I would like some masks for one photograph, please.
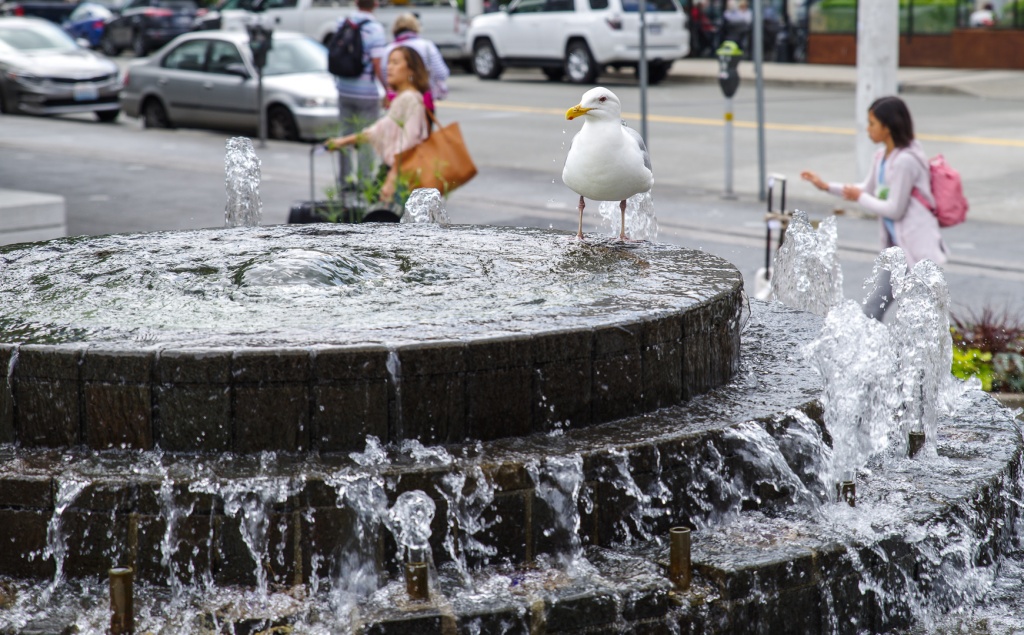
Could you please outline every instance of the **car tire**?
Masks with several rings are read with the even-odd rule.
[[[476,42],[473,49],[473,64],[474,70],[478,77],[482,79],[497,79],[501,74],[503,70],[499,59],[493,46],[489,40],[484,39]]]
[[[136,57],[144,57],[148,55],[150,46],[148,40],[142,31],[137,31],[133,34],[132,41],[132,51]]]
[[[171,128],[172,124],[165,108],[158,98],[152,97],[145,101],[141,109],[143,128]]]
[[[97,118],[100,122],[107,123],[111,123],[115,121],[118,117],[120,113],[120,110],[108,110],[106,111],[96,111],[95,114]]]
[[[597,65],[586,43],[580,40],[574,40],[567,45],[564,65],[565,73],[571,83],[580,84],[594,83],[598,75]]]
[[[654,62],[648,64],[648,83],[651,85],[655,85],[660,83],[666,79],[673,63],[669,62]]]
[[[0,113],[7,114],[15,114],[17,111],[18,98],[16,93],[9,93],[3,85],[0,85]]]
[[[542,71],[548,80],[554,82],[558,82],[562,80],[565,74],[564,68],[544,67]]]
[[[103,54],[109,57],[116,57],[120,55],[121,49],[115,45],[111,37],[105,33],[101,39],[99,47]]]
[[[272,139],[292,141],[296,141],[300,140],[299,132],[293,116],[286,106],[276,105],[269,108],[267,114],[267,127],[268,137]]]

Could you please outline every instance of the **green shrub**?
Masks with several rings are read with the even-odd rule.
[[[954,345],[952,371],[954,375],[962,379],[978,377],[985,391],[1012,392],[1024,392],[1024,325],[1017,313],[1005,309],[1000,313],[986,306],[980,313],[970,313],[966,316],[953,316],[951,330]]]
[[[811,31],[815,33],[856,33],[857,17],[857,0],[823,0],[811,8]],[[950,33],[956,26],[956,17],[957,5],[956,0],[913,0],[913,34],[935,34]],[[900,33],[906,34],[909,29],[910,0],[900,0],[899,7]]]

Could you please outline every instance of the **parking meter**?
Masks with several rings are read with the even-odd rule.
[[[725,97],[724,127],[725,131],[725,187],[724,198],[735,198],[733,191],[733,158],[732,154],[733,138],[733,119],[732,98],[739,86],[738,64],[742,57],[742,51],[734,41],[729,40],[724,42],[716,51],[720,66],[719,75],[719,83]]]
[[[718,77],[720,86],[725,97],[730,98],[734,95],[739,85],[738,65],[742,57],[743,53],[736,42],[730,40],[725,42],[715,51],[719,61],[719,73]]]
[[[258,20],[246,25],[249,38],[249,45],[252,52],[254,64],[257,70],[257,85],[256,104],[259,115],[259,130],[260,148],[266,147],[267,125],[265,108],[263,102],[263,69],[266,64],[268,54],[272,46],[272,39],[273,29],[265,26]]]

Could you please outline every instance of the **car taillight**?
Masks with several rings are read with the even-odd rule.
[[[611,29],[616,30],[622,30],[622,21],[620,17],[616,16],[611,16],[606,18],[606,22]]]
[[[196,12],[196,17],[200,17],[205,15],[209,12],[207,8],[199,8]]]
[[[92,23],[92,28],[98,30],[103,28],[105,24],[103,20],[97,20]]]
[[[123,72],[121,76],[121,86],[126,87],[129,82],[129,70],[127,67]]]
[[[13,15],[18,16],[25,16],[25,11],[24,7],[20,5],[16,5],[13,12]]]
[[[168,9],[162,8],[154,8],[146,8],[143,13],[147,17],[169,17],[174,15],[173,11]]]

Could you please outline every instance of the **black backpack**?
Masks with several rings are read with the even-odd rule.
[[[363,58],[364,54],[361,33],[361,23],[356,23],[348,17],[335,34],[328,45],[328,67],[331,74],[346,78],[356,78],[362,75],[366,65]]]

